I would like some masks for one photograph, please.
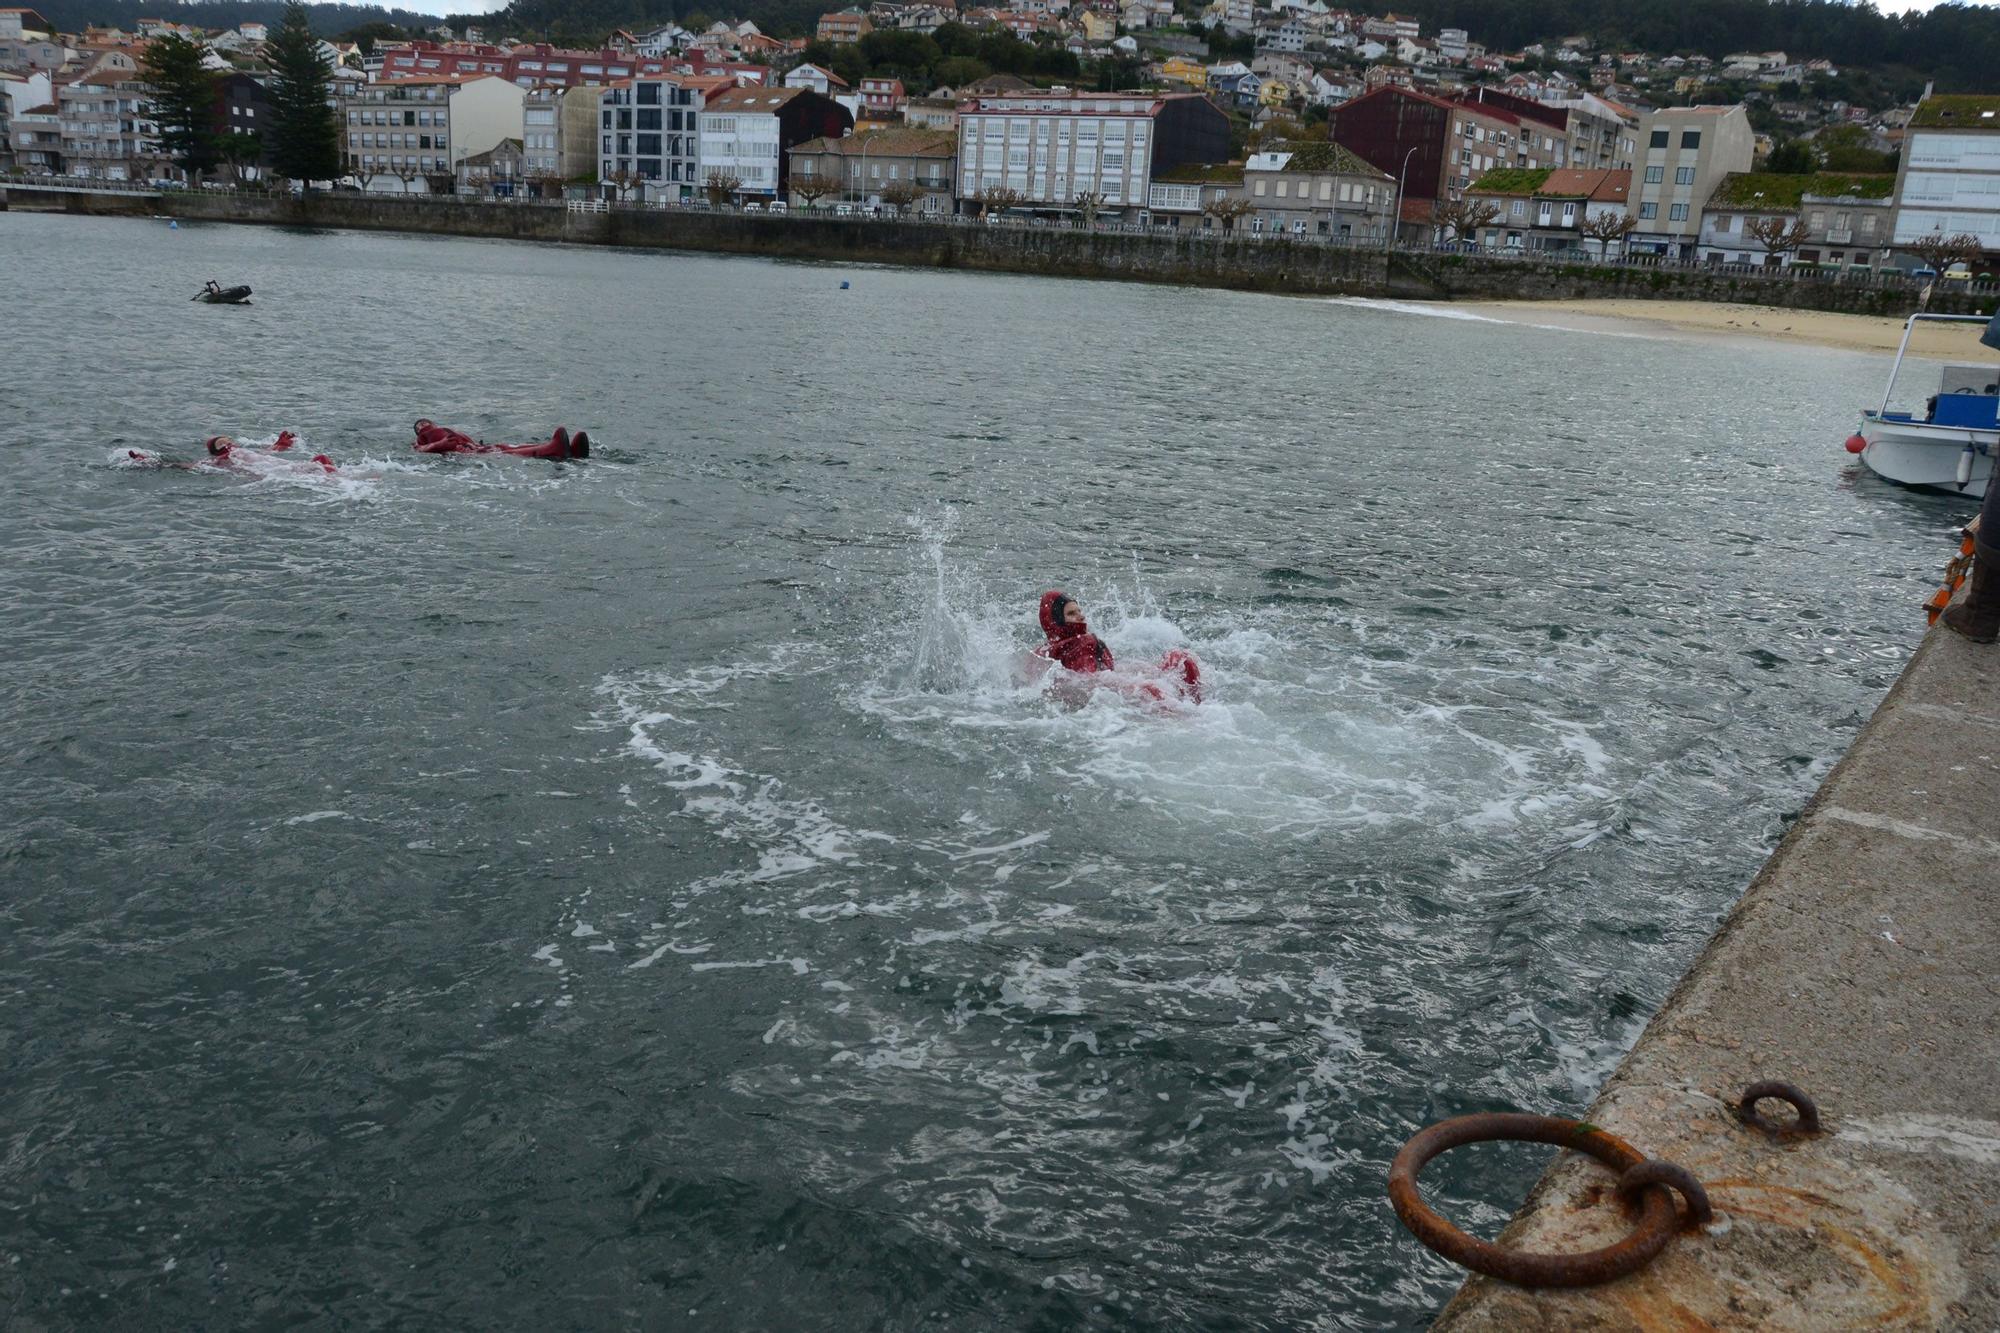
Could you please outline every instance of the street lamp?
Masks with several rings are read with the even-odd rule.
[[[1388,239],[1384,249],[1393,249],[1397,232],[1400,225],[1401,206],[1406,185],[1407,169],[1411,158],[1421,145],[1410,148],[1404,157],[1398,177],[1398,183],[1392,215],[1389,221]]]

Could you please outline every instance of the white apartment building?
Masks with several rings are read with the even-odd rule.
[[[435,76],[364,85],[341,97],[342,152],[349,173],[361,181],[364,189],[380,192],[424,192],[447,177],[455,179],[459,165],[466,157],[490,151],[506,138],[522,138],[525,90],[501,76],[484,75],[477,77]]]
[[[804,91],[796,89],[744,89],[729,90],[711,101],[699,116],[697,184],[717,175],[736,179],[738,195],[775,198],[782,183],[779,173],[781,128],[778,112],[785,99],[784,94]]]
[[[2000,251],[2000,96],[1925,97],[1910,118],[1899,167],[1892,242],[1905,246],[1932,234],[1976,236],[1988,251]]]
[[[1671,107],[1644,115],[1639,127],[1630,198],[1632,213],[1638,224],[1627,244],[1628,253],[1652,253],[1691,261],[1696,255],[1701,229],[1703,208],[1724,176],[1752,169],[1755,137],[1743,106]]]
[[[1223,113],[1198,94],[1094,93],[1036,90],[970,99],[959,108],[959,196],[974,200],[987,190],[1006,189],[1020,194],[1026,207],[1067,209],[1081,193],[1102,194],[1106,211],[1145,208],[1153,175],[1184,163],[1225,161],[1228,151],[1228,123]]]

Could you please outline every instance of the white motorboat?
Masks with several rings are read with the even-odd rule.
[[[1918,313],[1908,319],[1880,409],[1863,411],[1860,429],[1846,441],[1846,448],[1877,474],[1899,484],[1983,498],[2000,456],[2000,365],[1945,365],[1935,392],[1919,405],[1898,402],[1898,382],[1913,331],[1919,322],[1987,323],[1987,316]]]

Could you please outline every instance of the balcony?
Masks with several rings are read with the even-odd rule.
[[[1846,245],[1852,243],[1854,234],[1851,228],[1830,230],[1826,234],[1826,243],[1834,245]]]

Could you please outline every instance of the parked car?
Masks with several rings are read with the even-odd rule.
[[[784,214],[788,212],[788,204],[782,201],[775,201],[768,205],[767,212],[774,214]]]
[[[851,216],[854,211],[853,206],[848,203],[838,203],[834,205],[834,212],[836,216]]]
[[[1926,266],[1921,266],[1910,270],[1909,276],[1915,279],[1926,281],[1935,279],[1938,275],[1936,271]]]
[[[1968,265],[1962,262],[1951,264],[1940,276],[1943,280],[1949,282],[1970,282],[1972,275]]]
[[[752,201],[743,205],[743,211],[749,213],[759,213],[763,211],[763,207],[761,203],[757,201]]]

